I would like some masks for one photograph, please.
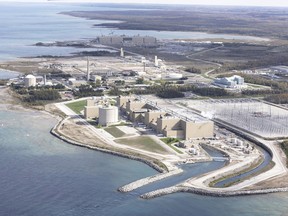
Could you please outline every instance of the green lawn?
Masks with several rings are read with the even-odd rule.
[[[104,129],[106,131],[116,138],[117,138],[121,137],[125,135],[125,133],[116,127],[114,126],[110,126],[112,127],[108,127]]]
[[[81,114],[81,111],[84,110],[84,106],[86,106],[87,102],[86,100],[80,100],[82,101],[78,101],[70,103],[64,104],[76,113],[79,114]]]
[[[151,138],[148,136],[141,136],[137,137],[127,138],[119,139],[115,140],[117,143],[133,147],[148,151],[153,152],[165,154],[168,154],[168,152],[159,144]]]
[[[183,154],[183,152],[179,150],[171,144],[174,144],[172,143],[178,142],[181,140],[177,138],[172,138],[168,137],[166,138],[162,138],[161,141],[163,141],[165,143],[171,148],[178,153]]]

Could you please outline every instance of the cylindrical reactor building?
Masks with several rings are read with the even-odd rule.
[[[104,106],[99,108],[99,124],[103,126],[105,126],[113,124],[118,122],[118,107],[114,106]]]
[[[36,86],[36,77],[30,74],[31,75],[27,75],[24,79],[24,83],[25,87]]]

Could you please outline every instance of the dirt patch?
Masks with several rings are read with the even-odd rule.
[[[288,187],[288,174],[284,174],[286,175],[276,178],[275,178],[261,182],[257,184],[255,184],[255,185],[248,188],[246,189],[258,189],[275,188]]]
[[[105,142],[101,141],[92,131],[88,130],[87,131],[87,126],[82,124],[77,124],[77,120],[72,120],[70,119],[66,121],[65,122],[58,130],[61,134],[70,139],[74,140],[80,143],[84,143],[89,145],[92,146],[96,146],[105,145]]]

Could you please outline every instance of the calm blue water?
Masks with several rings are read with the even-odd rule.
[[[198,32],[187,32],[149,31],[127,30],[114,30],[98,27],[93,27],[94,24],[104,23],[108,21],[90,20],[58,14],[63,11],[112,10],[125,10],[125,8],[116,8],[100,7],[94,4],[90,4],[54,3],[50,2],[38,3],[7,3],[0,1],[0,61],[13,59],[16,57],[22,57],[44,55],[67,55],[75,51],[75,48],[43,47],[36,47],[30,45],[40,42],[49,42],[80,39],[87,38],[94,38],[101,35],[107,35],[113,31],[117,35],[125,34],[128,35],[149,35],[164,39],[179,39],[188,38],[192,39],[211,38],[243,39],[254,40],[261,40],[260,38],[245,36],[214,34],[210,34]]]
[[[124,215],[128,216],[141,215],[161,215],[172,216],[176,215],[227,216],[235,215],[276,216],[286,215],[288,208],[287,202],[288,194],[284,193],[267,195],[225,198],[215,198],[183,193],[170,195],[150,200],[139,199],[139,195],[149,190],[149,188],[140,189],[135,192],[124,194],[117,192],[117,188],[136,179],[155,174],[155,171],[142,163],[117,157],[70,145],[58,140],[49,134],[49,130],[56,122],[52,117],[36,112],[0,111],[0,215],[26,216],[49,216],[61,216]],[[207,163],[203,163],[198,166],[192,165],[188,168],[189,172],[202,172],[213,165]]]
[[[215,187],[222,187],[230,183],[236,182],[236,181],[246,177],[254,173],[258,172],[267,166],[271,161],[271,156],[268,152],[263,149],[261,149],[262,152],[264,157],[264,161],[257,167],[254,169],[240,175],[224,180],[219,182],[215,184]]]
[[[19,74],[20,73],[16,73],[18,72],[8,70],[0,69],[0,80],[3,79],[8,79],[17,77]]]

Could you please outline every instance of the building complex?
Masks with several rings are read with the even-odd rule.
[[[241,88],[246,87],[244,80],[241,76],[235,75],[230,77],[216,78],[214,81],[214,85],[216,85],[225,88]]]
[[[214,124],[212,121],[199,117],[194,119],[182,118],[174,115],[168,112],[163,110],[159,107],[145,102],[132,97],[125,97],[119,96],[117,99],[117,105],[119,108],[120,112],[127,116],[130,121],[144,124],[155,131],[159,134],[162,134],[167,137],[172,137],[184,139],[203,138],[213,137],[214,129]]]

